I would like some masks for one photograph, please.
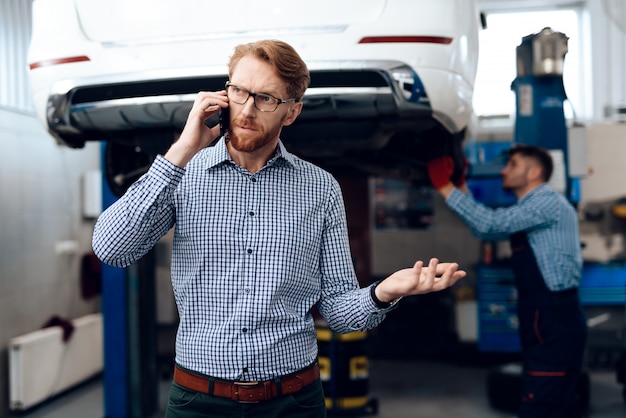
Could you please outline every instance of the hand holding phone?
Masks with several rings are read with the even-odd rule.
[[[219,112],[220,135],[220,137],[226,135],[228,131],[230,120],[229,108],[227,107],[225,108],[221,108]]]

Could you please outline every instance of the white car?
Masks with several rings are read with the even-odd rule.
[[[109,142],[107,176],[116,179],[122,189],[135,179],[153,156],[167,148],[181,130],[197,91],[222,89],[227,79],[227,62],[236,44],[269,38],[287,41],[300,53],[311,71],[311,84],[304,98],[304,111],[294,125],[284,129],[281,138],[289,150],[336,173],[361,173],[424,180],[424,161],[436,154],[460,155],[460,145],[473,121],[472,97],[477,64],[480,17],[473,0],[234,0],[219,2],[207,0],[34,0],[32,38],[28,55],[29,77],[37,115],[55,139],[71,148],[83,148],[85,141],[102,140]]]

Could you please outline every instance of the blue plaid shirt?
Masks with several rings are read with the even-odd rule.
[[[176,342],[176,362],[187,369],[224,379],[249,381],[264,380],[294,372],[311,364],[317,357],[317,338],[311,310],[314,304],[333,330],[342,333],[373,328],[383,320],[387,310],[378,309],[371,299],[368,288],[360,289],[351,260],[343,199],[339,185],[329,173],[287,152],[281,142],[274,157],[259,171],[252,174],[232,161],[221,139],[214,147],[204,149],[183,169],[158,156],[147,173],[128,189],[127,193],[104,212],[97,221],[93,237],[93,250],[104,263],[119,267],[129,266],[143,256],[175,225],[172,260],[172,282],[180,319]]]
[[[485,240],[498,240],[507,239],[513,233],[525,231],[541,272],[548,288],[554,292],[579,286],[582,270],[582,258],[578,219],[575,209],[564,197],[550,188],[547,184],[543,184],[524,196],[514,205],[504,208],[491,209],[477,202],[468,194],[455,190],[449,195],[446,201],[447,205],[463,219],[475,236]]]

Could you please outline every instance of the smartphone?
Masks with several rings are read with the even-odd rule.
[[[228,129],[230,121],[229,108],[227,107],[225,108],[221,108],[219,112],[220,136],[225,136],[228,131]]]

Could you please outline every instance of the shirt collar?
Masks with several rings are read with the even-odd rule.
[[[546,183],[543,183],[533,189],[520,198],[518,202],[521,201],[525,200],[534,195],[540,193],[544,190],[550,190],[550,186]]]
[[[282,159],[284,160],[290,165],[295,168],[296,167],[295,160],[296,157],[292,153],[288,152],[284,146],[284,145],[280,139],[279,141],[275,157],[271,159],[273,160]]]
[[[223,136],[213,147],[210,147],[204,158],[205,160],[204,164],[206,169],[212,168],[222,163],[228,162],[232,162],[232,158],[228,152]],[[276,164],[280,161],[284,161],[294,168],[298,166],[295,163],[296,156],[285,149],[283,142],[279,140],[275,154],[269,160],[268,165]]]

